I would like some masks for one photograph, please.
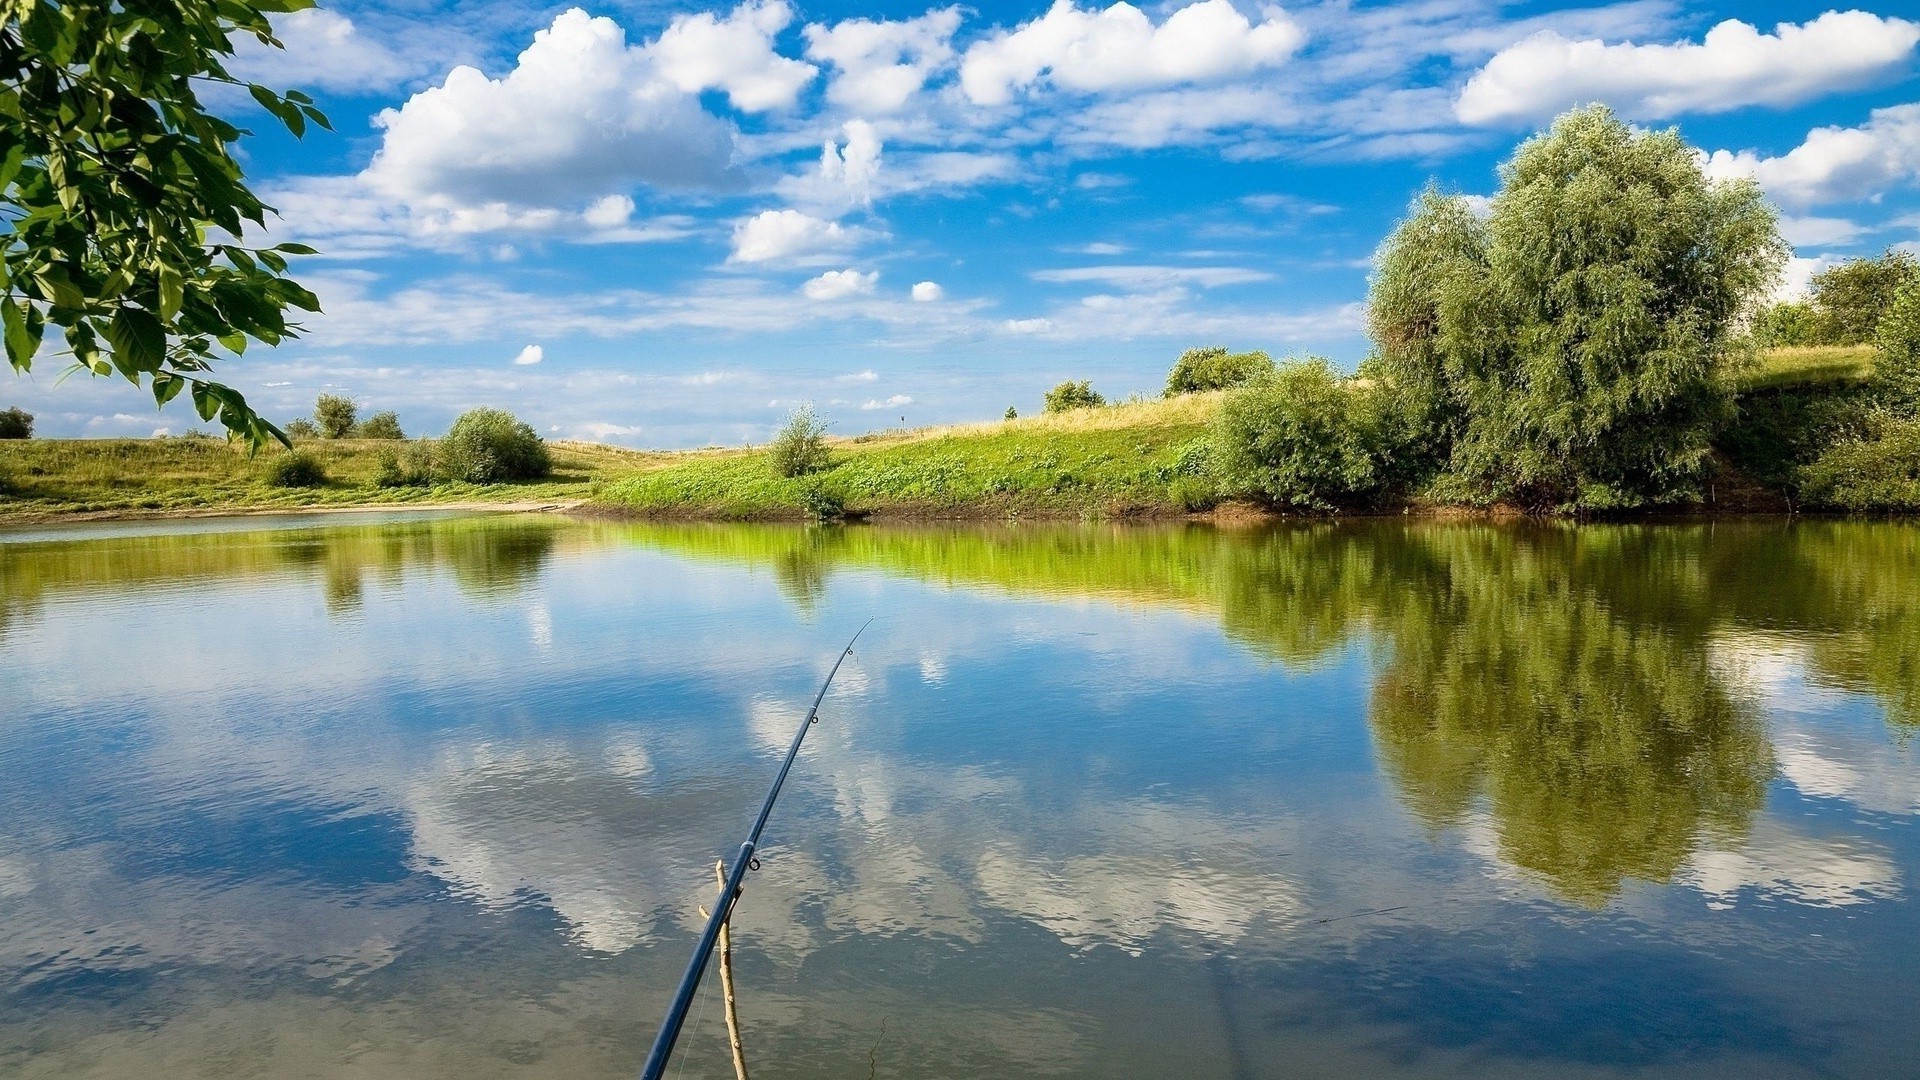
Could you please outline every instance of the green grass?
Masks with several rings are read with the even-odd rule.
[[[329,480],[318,488],[280,488],[268,484],[269,469],[286,453],[277,449],[249,459],[244,449],[213,438],[164,438],[140,440],[59,440],[0,441],[0,521],[96,514],[150,514],[449,503],[559,502],[584,500],[603,481],[673,457],[584,443],[553,443],[554,471],[548,479],[522,483],[479,485],[446,482],[428,487],[380,488],[372,483],[382,451],[402,449],[404,443],[361,440],[302,440],[299,451],[319,460]]]
[[[1742,389],[1751,390],[1824,383],[1864,381],[1872,372],[1873,346],[1822,346],[1788,347],[1765,350],[1760,354],[1758,367],[1742,380]]]
[[[764,451],[705,454],[606,485],[593,500],[596,505],[649,516],[756,520],[799,519],[825,494],[852,515],[927,517],[1098,516],[1178,512],[1169,490],[1182,447],[1202,436],[1220,398],[1213,393],[1008,421],[833,441],[830,468],[795,480],[778,476]]]

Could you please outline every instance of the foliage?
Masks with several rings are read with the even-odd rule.
[[[1750,331],[1754,344],[1760,348],[1804,347],[1822,344],[1822,323],[1816,310],[1808,301],[1775,303],[1762,308],[1753,319]]]
[[[1837,442],[1801,471],[1801,492],[1808,503],[1858,512],[1920,512],[1920,418],[1881,421],[1869,436]]]
[[[1857,258],[1835,265],[1815,275],[1810,286],[1811,303],[1818,315],[1819,344],[1854,345],[1874,342],[1880,322],[1902,285],[1920,276],[1920,264],[1907,252],[1890,249],[1877,258]]]
[[[840,494],[816,479],[811,479],[801,485],[799,491],[800,507],[809,519],[817,521],[832,521],[842,519],[846,514],[845,500]]]
[[[1856,382],[1842,380],[1768,386],[1741,393],[1737,403],[1738,418],[1717,434],[1714,446],[1740,474],[1798,499],[1801,470],[1836,442],[1861,435],[1871,410],[1867,391]]]
[[[1786,255],[1774,212],[1751,181],[1711,181],[1677,131],[1638,131],[1598,105],[1564,114],[1545,134],[1525,142],[1501,168],[1502,185],[1483,223],[1462,200],[1427,190],[1379,251],[1368,318],[1380,355],[1379,374],[1400,401],[1395,412],[1419,418],[1461,492],[1475,501],[1513,501],[1534,509],[1608,509],[1684,499],[1696,491],[1714,429],[1727,414],[1729,377],[1741,356],[1732,335],[1777,275]]]
[[[1089,380],[1063,381],[1045,393],[1043,412],[1048,413],[1060,413],[1078,409],[1101,407],[1106,404],[1105,398],[1091,388]]]
[[[1003,420],[1011,421],[1018,418],[1018,414],[1017,409],[1013,406],[1009,404],[1003,416]]]
[[[1878,326],[1874,378],[1876,391],[1884,402],[1898,414],[1911,417],[1920,416],[1920,273],[1914,273],[1900,286]]]
[[[826,469],[830,463],[830,454],[825,441],[827,424],[817,417],[810,403],[793,411],[770,445],[769,458],[776,475],[787,478],[799,477]]]
[[[328,394],[322,394],[317,398],[313,415],[314,422],[323,437],[331,439],[346,438],[352,436],[357,420],[358,404],[347,397]]]
[[[17,407],[11,407],[0,412],[0,439],[19,440],[30,439],[32,435],[34,416]]]
[[[246,225],[263,226],[268,209],[245,185],[233,147],[245,132],[207,113],[196,95],[197,82],[242,86],[297,137],[326,120],[306,95],[240,83],[222,66],[243,35],[277,48],[267,15],[312,7],[312,0],[171,0],[163,5],[105,0],[7,0],[0,28],[0,202],[6,222],[0,283],[6,353],[17,372],[30,369],[49,327],[59,327],[76,369],[147,385],[161,406],[188,388],[202,420],[215,419],[255,449],[285,434],[251,410],[240,393],[207,378],[218,347],[239,354],[253,340],[273,345],[300,332],[286,317],[289,309],[319,310],[313,294],[285,276],[287,255],[312,253],[300,244],[251,249],[241,243]]]
[[[318,427],[310,420],[305,418],[298,418],[285,425],[284,430],[290,439],[313,439],[321,437]]]
[[[1311,358],[1282,364],[1274,374],[1228,394],[1213,425],[1211,466],[1226,488],[1277,505],[1322,510],[1353,504],[1377,491],[1383,477],[1382,421],[1377,393],[1336,375],[1325,359]]]
[[[531,427],[506,411],[489,408],[477,408],[464,413],[456,419],[439,446],[440,466],[449,478],[472,483],[490,483],[546,477],[551,470],[551,455],[545,443]]]
[[[1164,395],[1170,397],[1188,393],[1226,389],[1245,384],[1274,371],[1274,363],[1269,355],[1261,351],[1231,353],[1224,347],[1191,348],[1182,353],[1168,374]]]
[[[276,458],[269,464],[266,477],[268,485],[283,488],[312,488],[327,484],[328,476],[323,465],[314,457],[302,451],[292,451]]]
[[[384,449],[380,451],[373,480],[374,486],[382,488],[427,487],[435,483],[439,475],[438,453],[431,440],[422,439],[411,443],[399,451]]]
[[[373,414],[354,428],[355,437],[374,440],[404,440],[406,437],[397,418],[397,414],[391,411],[381,411]]]

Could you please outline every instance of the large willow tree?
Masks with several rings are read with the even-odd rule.
[[[1379,371],[1428,423],[1445,491],[1480,502],[1512,501],[1531,509],[1607,509],[1686,499],[1696,492],[1714,430],[1728,409],[1727,372],[1738,356],[1734,332],[1776,280],[1787,254],[1774,212],[1750,180],[1716,181],[1704,176],[1697,153],[1673,131],[1638,131],[1601,106],[1565,113],[1547,132],[1524,143],[1500,170],[1501,185],[1484,219],[1463,199],[1427,190],[1378,252],[1370,297],[1369,326],[1380,355]]]
[[[285,276],[286,255],[310,252],[297,244],[250,248],[241,239],[248,226],[262,227],[269,209],[246,186],[233,150],[244,131],[206,111],[198,92],[222,84],[242,89],[298,137],[309,123],[327,123],[308,97],[241,82],[223,67],[240,34],[277,47],[267,15],[312,7],[309,0],[0,0],[0,308],[7,359],[21,373],[48,354],[65,354],[75,369],[148,386],[161,406],[189,388],[197,411],[255,446],[285,435],[256,415],[239,393],[207,377],[221,350],[237,355],[253,340],[272,345],[298,332],[288,310],[319,310],[314,295]]]

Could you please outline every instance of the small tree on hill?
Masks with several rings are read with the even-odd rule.
[[[357,403],[346,397],[321,393],[317,399],[314,412],[314,420],[323,437],[331,439],[348,438],[353,432],[357,417]]]
[[[1079,409],[1100,407],[1106,403],[1104,397],[1092,389],[1088,380],[1062,382],[1044,395],[1044,412],[1049,413],[1059,413]]]
[[[551,457],[547,446],[532,427],[502,409],[479,408],[468,411],[457,418],[438,446],[438,456],[445,473],[453,479],[480,484],[545,477],[551,470]]]
[[[830,465],[830,455],[824,439],[828,425],[815,414],[812,405],[808,402],[793,411],[770,445],[769,454],[774,471],[781,477],[793,478],[824,470]]]
[[[1806,302],[1781,302],[1764,307],[1753,320],[1751,332],[1755,345],[1761,348],[1798,347],[1817,345],[1822,341],[1823,328],[1819,314],[1811,304]]]
[[[0,439],[20,440],[31,439],[34,419],[33,415],[14,406],[0,412]]]
[[[1169,373],[1163,396],[1170,398],[1184,394],[1224,389],[1248,383],[1274,372],[1275,366],[1270,356],[1262,351],[1231,353],[1224,347],[1191,348],[1182,353]]]
[[[1920,419],[1920,274],[1907,279],[1896,293],[1878,326],[1874,378],[1879,395],[1895,412],[1906,417]]]
[[[1920,262],[1904,251],[1889,250],[1876,258],[1857,258],[1835,265],[1814,276],[1810,288],[1810,300],[1818,316],[1820,344],[1855,345],[1874,343],[1880,322],[1903,284],[1920,275]]]
[[[1371,289],[1369,321],[1381,357],[1378,369],[1404,400],[1399,413],[1429,417],[1433,444],[1462,495],[1482,501],[1515,501],[1532,508],[1613,508],[1692,497],[1715,429],[1730,408],[1726,374],[1740,353],[1733,336],[1778,276],[1787,254],[1774,213],[1751,180],[1711,181],[1678,131],[1639,131],[1597,106],[1568,112],[1501,166],[1501,185],[1483,222],[1463,200],[1428,191],[1380,249]]]
[[[384,411],[373,414],[355,427],[354,434],[359,438],[373,440],[402,440],[406,438],[397,418],[397,414],[391,411]]]

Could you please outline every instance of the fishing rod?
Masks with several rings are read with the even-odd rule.
[[[760,869],[754,853],[785,780],[797,756],[807,731],[818,720],[818,711],[824,696],[845,659],[852,654],[853,645],[873,620],[869,619],[851,638],[828,673],[807,714],[797,730],[749,834],[729,870],[721,895],[707,921],[642,1070],[642,1080],[660,1080],[692,1004],[721,928],[730,916],[746,871]]]

